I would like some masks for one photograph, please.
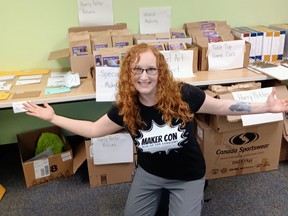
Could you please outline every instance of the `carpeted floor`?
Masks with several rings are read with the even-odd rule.
[[[130,185],[129,183],[120,184],[90,188],[88,178],[87,165],[84,163],[76,173],[72,176],[28,189],[26,187],[18,151],[17,145],[9,145],[5,146],[0,146],[0,183],[5,187],[7,191],[0,203],[0,216],[51,216],[79,216],[93,215],[100,216],[115,216],[122,215]],[[288,215],[288,162],[281,162],[278,170],[267,172],[225,178],[208,181],[208,186],[205,191],[205,197],[206,201],[203,210],[203,216],[224,216],[228,215],[239,216],[253,216],[257,215],[266,216],[283,216]]]

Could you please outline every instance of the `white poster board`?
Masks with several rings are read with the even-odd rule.
[[[118,90],[118,86],[117,88],[118,83],[120,67],[95,67],[96,73],[95,71],[96,77],[96,101],[99,102],[108,102],[115,101],[116,99],[116,94]]]
[[[79,22],[80,26],[84,26],[103,25],[114,25],[114,21],[113,10],[112,0],[78,0],[78,6]]]
[[[171,71],[172,71],[174,79],[175,78],[184,78],[193,77],[195,76],[193,72],[193,50],[175,50],[173,51],[160,51],[164,56],[168,64]]]
[[[93,159],[94,165],[108,164],[119,163],[129,163],[133,162],[133,142],[131,137],[130,134],[126,133],[117,133],[115,134],[109,135],[97,138],[92,138],[91,141],[91,146],[93,154]]]
[[[158,8],[140,8],[139,10],[140,30],[140,34],[144,34],[161,33],[170,32],[171,22],[171,7],[162,7]]]
[[[264,88],[247,91],[233,92],[232,93],[234,100],[245,102],[254,102],[252,103],[266,102],[268,97],[272,91],[272,87],[267,87],[269,88]],[[262,114],[241,115],[243,126],[247,126],[260,124],[279,121],[283,120],[283,114],[281,113],[264,113]]]
[[[243,66],[245,50],[245,41],[243,40],[236,40],[232,41],[218,42],[208,43],[208,49],[207,53],[208,55],[208,59],[209,71],[212,70],[226,70],[231,69],[242,68]]]

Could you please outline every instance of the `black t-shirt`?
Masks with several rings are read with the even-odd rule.
[[[162,116],[161,112],[153,107],[147,107],[139,102],[139,106],[141,110],[141,115],[145,123],[144,128],[137,131],[137,137],[133,138],[133,141],[137,148],[138,158],[138,164],[146,171],[157,176],[170,179],[185,180],[194,180],[202,178],[205,174],[205,162],[198,143],[195,137],[194,130],[194,121],[188,122],[182,129],[180,120],[174,119],[171,127],[163,122]],[[188,103],[191,111],[193,113],[197,112],[202,105],[205,99],[205,93],[199,88],[188,84],[184,84],[181,89],[181,92],[183,100]],[[123,126],[123,120],[122,116],[119,116],[119,110],[117,106],[113,105],[107,114],[110,119],[117,124]]]

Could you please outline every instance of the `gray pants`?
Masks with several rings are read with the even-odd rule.
[[[204,189],[205,181],[205,177],[199,180],[189,181],[174,180],[162,178],[148,173],[142,168],[138,165],[131,187],[125,209],[124,216],[154,216],[157,210],[158,205],[160,200],[161,193],[161,189],[164,188],[168,189],[170,193],[169,210],[169,216],[200,216],[203,203]]]

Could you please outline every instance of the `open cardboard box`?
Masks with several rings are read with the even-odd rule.
[[[84,56],[70,56],[69,52],[69,48],[68,48],[66,49],[65,49],[54,51],[49,54],[48,60],[56,60],[62,58],[70,58],[71,71],[77,73],[79,73],[80,77],[87,77],[90,72],[91,67],[94,67],[94,62],[93,55],[91,54]],[[117,30],[128,28],[126,23],[119,23],[119,24],[103,26],[88,26],[76,27],[72,27],[68,29],[68,33],[72,32],[89,31],[87,32],[102,31],[110,29]]]
[[[222,116],[206,114],[196,114],[196,116],[207,124],[217,132],[225,132],[239,129],[243,127],[241,119],[241,116]],[[278,99],[283,99],[288,98],[288,94],[287,87],[283,85],[279,85],[281,86],[274,86],[276,90],[276,95]],[[233,95],[230,93],[217,95],[212,92],[208,90],[206,93],[217,98],[224,99],[233,99]]]
[[[74,156],[70,145],[63,134],[61,128],[55,126],[51,126],[17,134],[18,146],[24,175],[27,188],[28,188],[58,179],[60,178],[67,177],[74,174],[86,158],[84,145],[79,145]],[[60,137],[65,145],[63,152],[58,154],[43,158],[30,161],[29,159],[33,158],[35,155],[35,150],[37,143],[38,139],[42,132],[47,132],[54,133]]]

